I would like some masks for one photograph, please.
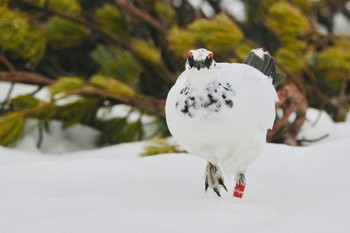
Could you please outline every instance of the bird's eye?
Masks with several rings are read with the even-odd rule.
[[[193,55],[192,51],[188,51],[187,54],[189,57],[193,57]]]
[[[208,58],[212,58],[214,54],[211,52],[207,55]]]

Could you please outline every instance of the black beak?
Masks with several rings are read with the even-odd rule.
[[[205,67],[205,65],[204,61],[195,61],[194,63],[194,67],[198,69],[199,71],[200,69]]]

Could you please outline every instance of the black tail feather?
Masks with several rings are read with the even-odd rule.
[[[268,53],[264,53],[262,58],[258,55],[256,54],[255,50],[252,50],[248,55],[248,56],[244,62],[244,63],[253,67],[257,69],[263,73],[267,76],[271,77],[273,81],[272,82],[275,88],[280,84],[285,75],[284,73],[277,73],[276,70],[273,57],[271,57]]]

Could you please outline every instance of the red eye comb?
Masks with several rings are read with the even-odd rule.
[[[208,58],[212,58],[214,54],[211,52],[208,54]]]
[[[192,57],[193,55],[192,51],[188,51],[187,54],[189,57]]]

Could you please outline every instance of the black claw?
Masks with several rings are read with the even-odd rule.
[[[206,176],[205,185],[205,190],[206,192],[209,186],[208,182],[208,178]]]
[[[213,188],[214,192],[220,197],[221,197],[219,190],[217,188]]]
[[[245,176],[242,172],[239,176],[238,184],[241,185],[245,185]]]
[[[227,193],[228,191],[222,179],[220,177],[218,180],[219,184],[223,186],[223,187],[226,191]]]

